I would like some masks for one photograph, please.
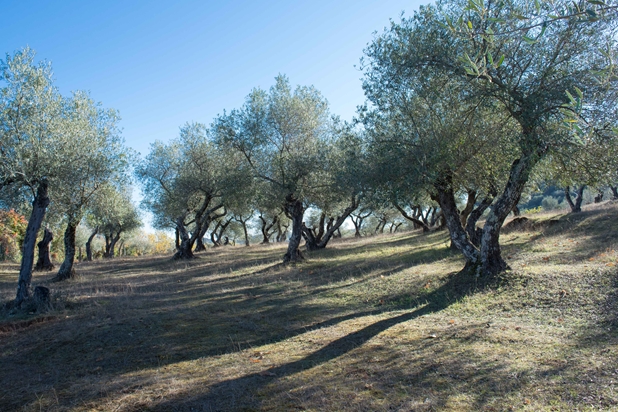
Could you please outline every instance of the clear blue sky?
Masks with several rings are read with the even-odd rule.
[[[178,135],[178,128],[187,121],[209,122],[219,113],[239,106],[253,87],[269,88],[278,73],[286,74],[293,84],[315,85],[330,102],[332,111],[347,120],[351,119],[357,106],[363,102],[359,70],[355,68],[374,31],[382,31],[392,18],[398,21],[403,10],[409,15],[421,4],[429,2],[391,0],[295,1],[59,1],[2,0],[0,19],[0,51],[3,56],[28,45],[37,52],[37,57],[52,62],[57,85],[63,94],[76,90],[89,90],[94,99],[120,111],[124,138],[128,145],[145,155],[151,142],[157,139],[165,141]]]

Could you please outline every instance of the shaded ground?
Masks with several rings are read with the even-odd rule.
[[[192,262],[171,262],[168,257],[129,259],[78,264],[79,279],[62,284],[47,284],[53,274],[35,274],[35,283],[48,285],[53,291],[55,310],[45,315],[12,316],[0,312],[0,410],[99,411],[338,410],[414,410],[618,410],[616,310],[618,247],[618,206],[606,203],[575,216],[528,216],[539,221],[554,219],[560,222],[503,235],[503,251],[513,269],[489,286],[455,273],[463,266],[460,257],[449,251],[445,233],[414,233],[337,241],[326,250],[311,254],[306,264],[286,267],[279,265],[284,246],[231,247],[208,251]],[[13,299],[17,273],[16,265],[1,265],[0,270],[0,300]]]

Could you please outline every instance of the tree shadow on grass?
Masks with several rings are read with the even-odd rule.
[[[152,410],[162,411],[171,410],[217,410],[255,410],[260,409],[257,393],[274,379],[281,379],[319,366],[335,360],[366,344],[369,340],[381,333],[399,324],[413,320],[422,316],[440,312],[463,297],[495,284],[495,279],[482,282],[468,273],[461,272],[450,275],[448,279],[443,285],[426,296],[426,304],[413,310],[380,320],[354,332],[334,340],[318,350],[301,359],[268,369],[266,373],[262,372],[251,373],[238,378],[223,381],[209,387],[206,393],[199,394],[183,393],[171,399],[166,400],[154,406]],[[347,319],[363,316],[367,313],[357,313],[342,318],[316,325],[316,328],[329,326]]]

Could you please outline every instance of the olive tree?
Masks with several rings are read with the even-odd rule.
[[[142,183],[145,195],[143,205],[151,211],[155,217],[155,226],[161,228],[174,227],[179,239],[174,259],[188,259],[193,257],[193,246],[198,250],[204,250],[203,239],[211,223],[226,214],[224,199],[236,192],[242,192],[250,180],[250,176],[239,162],[238,154],[216,146],[212,141],[209,130],[205,125],[195,123],[185,125],[181,130],[180,137],[166,145],[159,142],[154,143],[148,156],[138,166],[136,173]]]
[[[499,241],[500,230],[507,216],[517,204],[533,169],[555,147],[563,144],[564,133],[556,132],[553,126],[568,118],[570,95],[579,90],[597,101],[589,104],[600,106],[604,96],[600,89],[610,90],[595,76],[612,64],[604,50],[615,50],[616,16],[610,13],[606,17],[582,23],[574,19],[551,19],[554,8],[572,4],[565,1],[541,2],[522,0],[490,2],[455,0],[421,8],[414,16],[395,23],[368,47],[365,69],[365,86],[371,97],[372,89],[383,94],[400,93],[402,82],[414,85],[412,91],[434,72],[462,83],[465,96],[489,99],[502,111],[502,116],[511,119],[517,126],[516,133],[510,133],[510,140],[517,150],[510,160],[510,166],[483,227],[480,250],[476,250],[460,230],[456,236],[466,251],[469,262],[479,262],[478,273],[492,275],[508,267],[501,256]],[[448,175],[437,184],[445,194],[442,200],[450,204],[451,179]],[[448,221],[457,226],[452,218],[444,210]],[[535,15],[534,20],[519,17]],[[582,110],[581,117],[589,114]]]
[[[332,121],[326,100],[315,88],[299,86],[293,90],[287,78],[283,76],[278,76],[275,83],[268,92],[257,88],[251,92],[242,108],[220,116],[215,121],[213,125],[219,144],[233,149],[241,154],[255,177],[267,183],[270,197],[281,204],[285,213],[292,222],[292,229],[287,251],[283,258],[283,262],[294,262],[304,259],[299,248],[302,236],[302,228],[304,212],[321,186],[328,173],[325,163],[325,151],[332,134]]]
[[[59,168],[67,160],[59,149],[63,137],[63,99],[53,84],[51,67],[47,62],[35,63],[33,50],[26,48],[0,62],[0,154],[2,158],[0,165],[0,191],[26,194],[31,200],[32,207],[23,243],[22,257],[15,303],[18,306],[31,297],[31,284],[36,238],[50,201],[49,196],[50,179],[54,178]]]
[[[129,153],[123,144],[117,124],[118,117],[115,111],[104,109],[99,104],[95,104],[87,93],[77,92],[70,98],[65,99],[65,106],[63,120],[66,124],[63,128],[65,136],[62,149],[67,161],[59,170],[51,189],[52,197],[52,207],[63,214],[66,225],[64,236],[64,244],[65,256],[55,280],[63,280],[74,276],[73,265],[76,252],[75,241],[77,227],[81,221],[87,208],[96,199],[100,208],[101,202],[95,195],[107,186],[121,182],[125,177]]]

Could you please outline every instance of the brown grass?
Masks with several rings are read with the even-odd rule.
[[[538,222],[557,218],[559,224],[539,225],[528,231],[515,231],[502,236],[503,251],[513,269],[488,286],[457,273],[463,264],[458,254],[448,251],[446,233],[423,234],[415,232],[333,242],[329,249],[311,254],[307,262],[296,266],[279,266],[284,246],[231,247],[208,251],[192,262],[171,262],[168,257],[121,259],[78,264],[79,279],[63,283],[48,283],[54,274],[35,274],[35,283],[51,287],[55,309],[45,315],[0,313],[0,411],[218,411],[223,410],[386,411],[618,410],[618,351],[617,328],[618,205],[607,203],[589,208],[579,215],[529,215]],[[4,303],[14,296],[18,266],[0,265],[0,298]]]

